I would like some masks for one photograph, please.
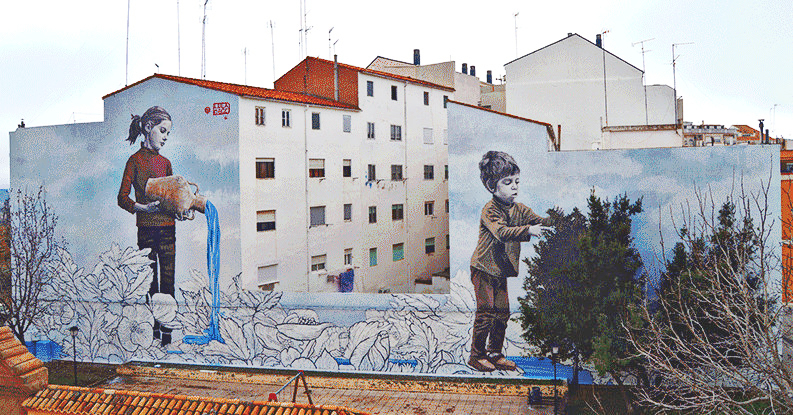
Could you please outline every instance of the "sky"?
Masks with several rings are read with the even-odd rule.
[[[594,42],[595,34],[604,32],[604,48],[639,68],[646,67],[645,83],[673,85],[672,44],[680,44],[676,49],[676,81],[678,93],[684,100],[684,120],[726,125],[745,124],[756,127],[762,117],[773,136],[793,137],[793,84],[790,80],[790,69],[793,65],[793,2],[782,0],[743,2],[656,0],[635,2],[601,1],[548,2],[506,1],[486,2],[405,0],[394,2],[305,0],[308,35],[304,45],[300,45],[300,0],[279,1],[207,0],[204,37],[206,79],[272,88],[273,80],[301,61],[305,49],[309,55],[329,58],[329,43],[341,62],[364,67],[379,55],[412,63],[413,49],[420,49],[422,64],[452,60],[476,66],[480,79],[491,69],[496,79],[504,75],[504,64],[575,32]],[[80,0],[65,2],[28,0],[0,4],[0,131],[14,131],[22,118],[29,127],[46,125],[103,121],[103,96],[157,72],[199,78],[202,66],[202,24],[205,0]],[[9,187],[8,135],[0,136],[0,189]],[[644,40],[644,63],[640,41]]]

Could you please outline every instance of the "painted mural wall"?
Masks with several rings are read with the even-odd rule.
[[[593,187],[604,198],[626,192],[631,198],[643,196],[648,206],[659,206],[661,212],[693,196],[693,185],[710,187],[720,195],[728,190],[735,174],[742,174],[746,183],[761,178],[779,183],[779,172],[767,167],[778,165],[778,156],[768,147],[548,153],[546,126],[452,103],[448,106],[450,182],[451,284],[450,295],[324,293],[320,294],[251,291],[243,289],[239,280],[239,189],[237,126],[225,124],[237,117],[234,97],[180,85],[151,82],[105,98],[105,122],[29,129],[11,134],[12,188],[46,186],[48,199],[55,205],[68,246],[57,255],[57,281],[46,294],[51,309],[28,337],[70,347],[69,326],[78,325],[77,359],[96,362],[161,361],[216,365],[433,374],[477,374],[506,377],[530,375],[525,367],[482,373],[468,365],[477,303],[468,268],[478,238],[480,211],[492,196],[481,184],[477,164],[487,150],[509,151],[522,169],[520,201],[540,213],[557,204],[566,211],[583,202]],[[204,216],[176,223],[176,249],[175,296],[159,294],[149,298],[153,273],[148,249],[137,249],[135,217],[117,206],[116,199],[126,161],[139,148],[125,143],[132,113],[138,115],[155,104],[168,110],[173,126],[161,154],[170,160],[174,172],[194,181],[217,210],[221,233],[218,279],[212,280],[207,265],[207,222]],[[642,256],[652,257],[658,240],[658,211],[649,209],[633,226]],[[521,338],[520,324],[511,318],[506,323],[503,354],[514,357],[536,355],[536,351]],[[515,317],[525,269],[522,265],[517,278],[509,278],[510,317]],[[164,342],[156,324],[173,330],[169,343]],[[524,257],[532,254],[531,242],[522,244]],[[779,206],[779,195],[772,195],[771,206]],[[662,226],[671,232],[672,225],[662,220]],[[229,103],[215,112],[215,103]]]

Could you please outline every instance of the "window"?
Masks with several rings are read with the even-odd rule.
[[[424,165],[424,180],[434,180],[434,166],[432,165]]]
[[[315,206],[310,208],[310,227],[318,226],[326,224],[325,219],[325,206]]]
[[[424,105],[427,106],[429,105],[429,92],[425,91],[423,94],[424,100]]]
[[[393,100],[397,100],[397,86],[393,86],[392,84],[391,89],[391,99]]]
[[[275,210],[268,210],[264,211],[257,211],[257,232],[270,231],[276,229]]]
[[[446,241],[446,250],[449,250],[450,248],[450,237],[448,233],[445,237]]]
[[[404,257],[404,243],[400,243],[396,244],[392,244],[392,261],[396,262],[402,260]]]
[[[344,204],[343,206],[343,210],[344,220],[347,221],[351,221],[352,219],[352,204]]]
[[[326,264],[326,255],[318,255],[316,256],[312,256],[311,259],[311,271],[318,271],[326,269],[325,262]]]
[[[369,164],[368,167],[367,175],[368,181],[375,181],[376,179],[376,166],[373,164]]]
[[[256,179],[271,179],[275,177],[274,172],[274,158],[262,158],[256,160]]]
[[[343,132],[350,133],[351,131],[351,116],[349,115],[343,115]]]
[[[444,174],[445,180],[448,180],[449,176],[449,172],[448,165],[445,165],[445,169],[443,170],[445,170]]]
[[[368,96],[372,97],[374,88],[373,87],[373,81],[367,81],[367,96]]]
[[[394,181],[401,181],[403,178],[402,169],[402,165],[391,165],[391,180]]]
[[[425,203],[425,215],[428,216],[432,216],[434,213],[434,201],[428,201],[426,202]]]
[[[425,128],[423,129],[424,137],[424,144],[433,144],[433,132],[432,128]]]
[[[374,139],[375,137],[375,124],[372,122],[367,122],[367,138],[370,139]]]
[[[255,110],[255,124],[258,125],[265,125],[265,108],[263,107],[256,107]]]
[[[425,253],[427,254],[431,254],[435,252],[435,238],[428,238],[426,239],[425,240]]]
[[[369,265],[372,266],[376,266],[377,264],[377,248],[370,248],[369,251]]]
[[[316,113],[312,113],[312,129],[317,130],[321,129],[320,128],[320,114],[315,112]]]
[[[369,206],[368,215],[369,223],[376,223],[377,221],[377,215],[376,206]]]
[[[344,255],[343,259],[344,261],[344,265],[352,266],[352,248],[348,248],[344,250]]]
[[[401,127],[400,125],[391,125],[391,140],[394,141],[400,141],[402,140]]]
[[[282,127],[291,127],[291,123],[290,116],[291,110],[284,109],[283,111],[282,109]]]
[[[447,198],[445,201],[445,209],[446,213],[449,213],[449,201]]]
[[[262,266],[257,268],[258,285],[261,290],[268,291],[274,291],[275,286],[278,282],[277,263],[272,265]]]
[[[309,159],[309,177],[316,178],[324,178],[325,176],[324,159]]]
[[[447,108],[448,97],[449,96],[445,95],[443,97],[443,108]]]
[[[404,213],[404,209],[403,204],[393,204],[392,207],[392,220],[395,221],[399,220],[403,220]]]
[[[344,159],[343,162],[343,169],[342,174],[343,172],[343,177],[351,177],[351,159]]]

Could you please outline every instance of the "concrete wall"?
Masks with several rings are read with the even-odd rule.
[[[675,147],[682,147],[683,141],[682,130],[671,129],[643,130],[604,131],[602,137],[601,149],[628,149],[633,148],[637,149],[644,148]]]
[[[505,65],[507,78],[506,105],[508,113],[557,125],[562,124],[561,150],[591,149],[593,144],[600,140],[601,126],[645,125],[644,100],[641,71],[578,35],[572,35],[566,38]],[[605,62],[605,88],[604,83],[604,58]]]
[[[674,89],[666,85],[647,85],[647,100],[649,120],[649,125],[675,124]]]

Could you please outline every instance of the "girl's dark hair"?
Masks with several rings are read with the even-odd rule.
[[[520,169],[514,159],[507,153],[499,151],[488,151],[482,158],[479,164],[480,172],[480,177],[485,187],[492,192],[496,187],[497,182],[505,177],[520,173]]]
[[[152,106],[144,112],[143,116],[131,115],[132,120],[129,129],[129,136],[126,140],[130,142],[130,145],[134,144],[140,134],[146,134],[147,132],[144,127],[148,124],[150,128],[165,120],[171,120],[171,117],[167,111],[161,107],[157,106]]]

